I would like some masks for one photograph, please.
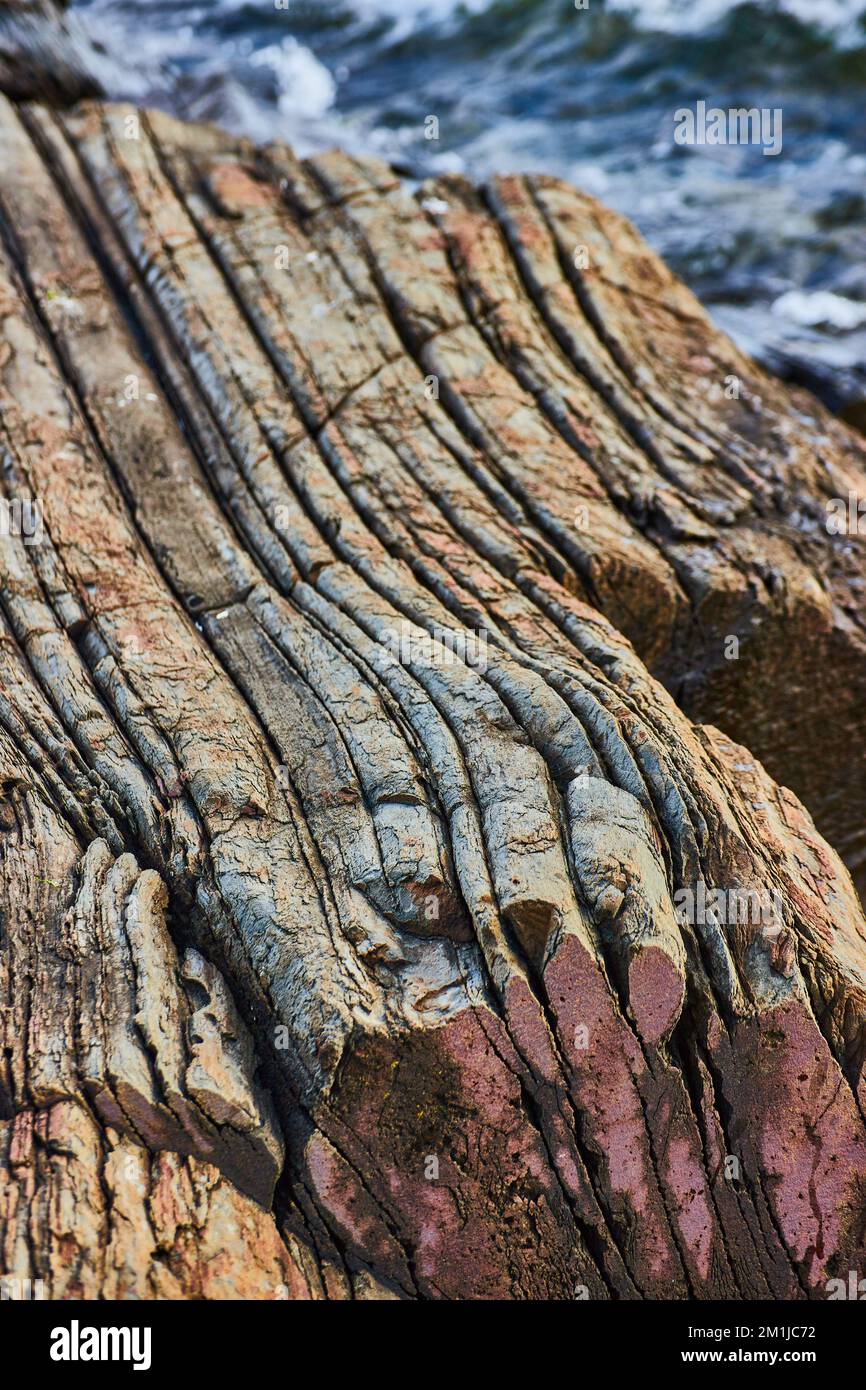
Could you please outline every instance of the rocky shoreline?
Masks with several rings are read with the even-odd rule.
[[[0,545],[0,1264],[10,1279],[42,1281],[50,1298],[816,1299],[865,1263],[866,918],[837,846],[861,868],[865,797],[863,542],[826,524],[833,501],[866,495],[864,443],[804,393],[789,391],[742,357],[624,219],[553,178],[441,179],[412,192],[387,165],[334,152],[308,161],[154,112],[92,102],[65,112],[0,99],[0,435],[3,497],[39,505],[40,528],[9,525]]]

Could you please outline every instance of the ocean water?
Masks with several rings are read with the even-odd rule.
[[[260,140],[282,138],[304,154],[336,144],[386,156],[414,175],[457,170],[479,178],[496,170],[541,169],[567,178],[627,214],[703,299],[719,324],[775,371],[817,389],[833,408],[866,428],[866,0],[586,0],[587,9],[566,0],[293,0],[278,9],[279,0],[80,0],[72,6],[98,48],[97,73],[110,96],[157,104],[187,117],[215,120]],[[717,108],[756,107],[782,111],[782,150],[766,156],[760,145],[678,144],[675,111],[701,102]],[[439,118],[439,140],[425,140],[425,117]]]

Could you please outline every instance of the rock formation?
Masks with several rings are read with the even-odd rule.
[[[866,920],[847,868],[862,868],[866,801],[863,541],[826,525],[834,500],[866,497],[864,444],[809,397],[780,386],[739,353],[624,220],[555,179],[508,176],[479,189],[452,177],[413,190],[386,166],[336,153],[308,160],[134,108],[88,104],[64,114],[0,99],[0,443],[6,518],[26,502],[38,516],[0,538],[0,1266],[7,1277],[43,1279],[51,1297],[815,1299],[866,1259]]]

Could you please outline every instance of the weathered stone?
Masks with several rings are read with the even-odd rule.
[[[811,401],[788,392],[743,359],[622,220],[551,180],[500,179],[481,192],[452,179],[410,195],[389,168],[335,154],[311,161],[129,107],[87,105],[66,116],[0,101],[0,438],[3,497],[39,499],[43,534],[0,537],[0,998],[0,1245],[9,1275],[48,1279],[54,1296],[350,1298],[814,1298],[866,1257],[866,920],[849,875],[795,795],[772,780],[743,738],[812,803],[857,865],[866,797],[859,768],[842,794],[843,744],[863,731],[863,552],[822,525],[828,496],[865,487],[862,445]],[[742,379],[738,401],[706,395],[702,375]],[[789,659],[795,642],[811,648],[800,670]],[[712,708],[723,731],[688,717]]]

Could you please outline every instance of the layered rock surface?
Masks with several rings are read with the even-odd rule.
[[[45,1280],[53,1296],[525,1298],[814,1298],[866,1258],[866,922],[849,874],[800,801],[856,869],[864,845],[863,690],[863,545],[826,529],[826,501],[866,493],[863,445],[810,399],[784,390],[741,356],[624,221],[557,181],[508,177],[480,190],[453,178],[412,191],[388,168],[335,153],[309,161],[128,107],[87,105],[65,116],[0,100],[0,440],[4,497],[40,501],[42,536],[5,535],[0,546],[0,698],[3,1052],[0,1067],[0,1249],[8,1276]]]

